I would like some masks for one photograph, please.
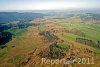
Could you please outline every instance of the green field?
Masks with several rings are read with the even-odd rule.
[[[85,33],[86,34],[85,38],[90,39],[91,39],[96,42],[98,40],[100,40],[100,25],[96,24],[92,24],[82,23],[75,23],[70,25],[70,26],[63,22],[60,23],[59,21],[58,25],[62,26],[67,29],[73,29],[74,28],[79,30]],[[65,35],[70,37],[72,39],[76,37],[80,37],[72,34],[65,34]],[[68,24],[70,24],[69,22]]]

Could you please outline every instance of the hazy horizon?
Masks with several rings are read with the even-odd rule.
[[[0,0],[0,11],[11,10],[60,10],[75,9],[100,9],[100,5],[99,4],[100,0],[87,0],[89,1],[85,0]]]

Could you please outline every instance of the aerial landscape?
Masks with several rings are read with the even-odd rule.
[[[14,0],[9,0],[8,4],[6,2],[8,0],[1,0],[0,10],[0,67],[100,67],[100,9],[98,4],[99,0],[91,1],[90,3],[90,0],[86,1],[87,0],[75,0],[77,1],[71,0],[72,1],[66,0],[61,0],[63,1],[58,0],[52,1],[54,0],[43,0],[43,2],[40,0],[28,0],[30,1],[24,0],[20,1],[20,0],[16,1],[18,0],[12,1]],[[13,5],[7,5],[10,4],[12,4]],[[2,7],[1,6],[4,6],[4,8]],[[20,3],[19,4],[19,5],[16,4]],[[34,3],[31,2],[36,2]],[[31,4],[36,4],[34,5]],[[61,6],[58,5],[63,5]],[[75,6],[77,5],[78,7]],[[39,5],[38,3],[39,1]],[[89,7],[88,5],[89,3]],[[92,7],[91,5],[92,3]]]

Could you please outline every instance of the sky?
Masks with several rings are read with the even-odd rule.
[[[100,2],[100,0],[0,0],[0,10],[55,10],[70,9],[76,9],[81,8],[81,9],[96,8],[100,8],[100,4],[99,6]]]

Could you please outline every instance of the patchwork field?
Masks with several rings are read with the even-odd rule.
[[[19,29],[13,29],[5,30],[6,32],[10,32],[14,35],[13,36],[12,40],[8,42],[4,48],[0,48],[0,67],[100,67],[100,23],[93,23],[90,21],[89,21],[86,23],[85,21],[83,22],[80,17],[72,17],[70,18],[61,18],[63,19],[55,18],[45,18],[35,19],[30,22],[31,23],[37,23],[41,25],[33,26],[35,25],[27,27],[29,28]],[[71,63],[67,64],[61,63],[59,64],[52,64],[51,66],[50,61],[44,61],[47,63],[42,64],[42,59],[44,58],[48,60],[55,60],[59,59],[60,60],[65,59]]]

